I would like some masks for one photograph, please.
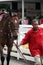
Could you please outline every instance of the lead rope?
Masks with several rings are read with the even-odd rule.
[[[18,45],[14,43],[18,51],[18,52],[20,55],[28,65],[31,65],[29,61],[27,61],[27,60],[21,51],[18,47]]]

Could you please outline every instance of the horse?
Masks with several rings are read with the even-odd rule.
[[[13,17],[8,14],[4,14],[4,15],[1,21],[0,22],[0,47],[1,59],[1,65],[4,65],[4,62],[5,58],[3,52],[4,45],[6,45],[8,47],[6,60],[7,61],[7,65],[9,65],[10,59],[10,54],[13,44],[14,39],[17,38],[17,34],[15,30],[15,25],[11,20],[12,18]],[[13,38],[13,36],[14,36],[14,37]]]

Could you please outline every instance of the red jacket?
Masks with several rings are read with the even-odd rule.
[[[25,37],[23,38],[21,42],[22,42],[22,44],[30,43],[29,44],[29,48],[32,55],[33,56],[37,56],[35,55],[40,54],[40,56],[43,56],[43,28],[38,28],[38,31],[36,32],[32,30],[34,29],[32,29],[26,33]]]

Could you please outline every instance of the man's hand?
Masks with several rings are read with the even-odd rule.
[[[15,44],[17,48],[18,47],[19,47],[23,44],[21,43],[17,44]]]
[[[14,41],[14,43],[17,48],[22,45],[21,41],[18,45],[17,41]]]

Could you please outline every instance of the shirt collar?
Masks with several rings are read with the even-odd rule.
[[[33,29],[32,27],[32,31],[34,33],[35,33],[41,30],[40,29],[39,26],[37,31],[34,31]]]

